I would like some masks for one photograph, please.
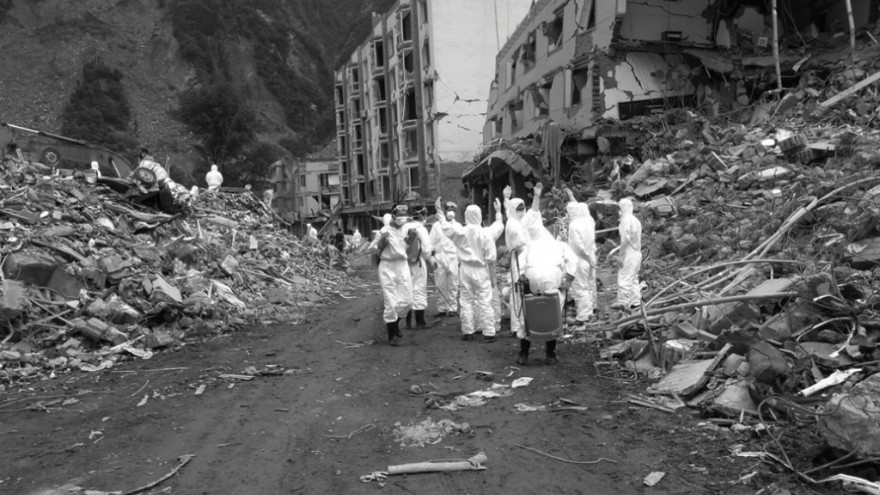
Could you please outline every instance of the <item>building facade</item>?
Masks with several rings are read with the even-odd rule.
[[[494,60],[502,39],[506,39],[514,23],[528,11],[531,0],[510,0],[495,3],[469,0],[399,0],[387,13],[374,14],[371,34],[335,72],[336,146],[342,195],[344,228],[348,234],[357,226],[363,233],[376,229],[380,217],[396,203],[429,206],[439,194],[447,199],[461,201],[461,174],[471,163],[483,139],[482,130],[486,105],[484,89],[494,76]]]
[[[281,160],[272,165],[272,207],[284,220],[301,225],[312,223],[318,230],[330,219],[341,201],[342,193],[339,180],[338,163],[333,154],[319,153],[289,164]]]
[[[745,106],[751,104],[745,90],[766,83],[766,75],[772,71],[772,17],[764,3],[734,0],[537,0],[496,57],[496,75],[490,87],[481,158],[463,174],[473,201],[486,204],[506,185],[513,185],[516,194],[525,194],[524,183],[532,177],[548,173],[565,178],[566,166],[585,164],[594,156],[612,153],[616,144],[627,142],[627,132],[612,123],[685,105],[711,115],[720,98]],[[845,2],[832,0],[820,6],[799,2],[781,2],[780,33],[787,33],[827,30]],[[870,0],[853,0],[853,11],[867,13]],[[802,54],[782,63],[791,67]],[[748,81],[750,69],[755,77]]]

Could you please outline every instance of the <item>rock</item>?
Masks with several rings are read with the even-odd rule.
[[[789,365],[781,351],[769,343],[764,341],[759,341],[750,348],[747,357],[752,376],[757,380],[764,383],[774,384],[777,378],[787,374],[789,371]]]
[[[79,319],[73,320],[74,326],[84,335],[98,341],[108,341],[116,345],[124,343],[128,340],[128,336],[117,329],[108,325],[104,322],[96,318],[91,318],[85,322]]]
[[[695,235],[689,233],[678,238],[673,241],[673,251],[680,257],[685,257],[695,253],[700,250],[701,244]]]
[[[158,276],[151,281],[151,289],[150,296],[151,300],[165,300],[180,304],[184,301],[183,300],[180,291],[175,287],[170,284],[161,276]]]
[[[745,379],[731,379],[724,384],[723,390],[718,396],[714,398],[710,407],[714,410],[728,417],[738,417],[744,412],[754,416],[758,415],[757,407],[749,392],[749,381]]]
[[[177,342],[167,331],[157,330],[149,333],[145,338],[145,344],[148,348],[153,349],[169,346]]]
[[[845,452],[856,452],[859,457],[875,457],[880,455],[880,374],[875,374],[853,386],[850,390],[836,394],[824,405],[819,415],[819,430],[821,435],[829,445]]]
[[[791,318],[789,314],[785,313],[780,313],[768,319],[758,330],[758,334],[761,339],[770,340],[781,343],[789,339],[792,333]]]
[[[835,356],[831,356],[838,350],[838,345],[823,342],[801,342],[796,349],[800,357],[812,357],[821,365],[836,368],[853,365],[854,361],[846,353],[839,353]]]
[[[144,315],[139,311],[123,301],[115,293],[106,301],[99,299],[94,300],[87,308],[85,313],[90,316],[94,316],[106,321],[119,324],[128,324],[133,323],[138,320]]]
[[[221,268],[227,275],[231,275],[235,274],[238,269],[239,265],[238,261],[235,257],[231,255],[227,255],[220,264]]]
[[[76,298],[83,287],[79,280],[65,272],[62,268],[58,266],[53,258],[44,254],[19,252],[9,254],[3,266],[3,272],[6,278],[20,281],[28,285],[51,289],[67,298]]]
[[[2,296],[0,296],[0,322],[6,323],[10,327],[16,328],[24,317],[29,304],[24,291],[24,286],[21,282],[13,280],[4,280],[2,286]]]
[[[877,265],[880,260],[880,237],[873,237],[848,244],[845,249],[847,259],[852,267],[861,270],[867,270]]]

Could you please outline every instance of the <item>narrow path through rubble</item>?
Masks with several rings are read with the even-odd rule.
[[[578,493],[628,494],[751,493],[787,476],[760,471],[757,460],[732,456],[732,446],[745,443],[752,433],[699,425],[699,419],[682,412],[671,414],[630,404],[627,395],[645,388],[631,376],[596,362],[595,343],[563,343],[560,366],[513,366],[518,343],[510,336],[488,344],[461,341],[456,320],[433,320],[433,329],[407,331],[404,347],[387,346],[380,315],[381,299],[373,273],[365,273],[346,293],[363,297],[339,300],[312,312],[302,324],[279,324],[195,342],[147,361],[131,361],[99,374],[71,373],[10,394],[0,404],[21,398],[19,405],[0,407],[0,493],[37,495],[84,493],[86,489],[123,493],[159,480],[180,465],[180,456],[194,455],[175,475],[142,493],[212,494],[359,493],[479,494]],[[398,464],[433,460],[468,458],[479,452],[487,454],[486,471],[392,476],[383,481],[361,482],[360,476]],[[534,378],[526,387],[499,389],[504,396],[469,402],[454,398],[498,384],[510,385],[521,376]],[[648,489],[642,481],[652,472],[666,473],[656,486]],[[62,397],[60,404],[42,398],[43,410],[26,410],[39,397]]]

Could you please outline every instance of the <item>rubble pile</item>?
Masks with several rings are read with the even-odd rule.
[[[875,400],[880,358],[880,269],[880,195],[880,179],[875,170],[880,161],[880,133],[875,115],[874,92],[835,107],[836,91],[802,86],[773,104],[759,121],[745,124],[702,117],[686,108],[622,123],[637,137],[625,153],[607,155],[594,183],[569,183],[576,196],[588,202],[596,219],[605,292],[614,293],[614,263],[606,257],[616,245],[617,199],[629,195],[637,199],[644,244],[642,308],[613,312],[589,328],[612,344],[602,349],[602,359],[620,358],[635,373],[645,373],[658,381],[647,390],[655,398],[646,400],[662,411],[692,406],[722,424],[762,424],[770,420],[813,421],[828,445],[859,457],[876,457],[880,451],[868,438],[880,420],[880,408]],[[549,223],[564,217],[564,193],[550,193],[544,219]],[[845,74],[828,79],[837,85]]]
[[[346,276],[334,268],[338,255],[330,246],[305,246],[288,232],[270,209],[252,194],[204,193],[190,199],[184,213],[166,214],[130,201],[125,195],[81,177],[44,176],[31,167],[5,167],[0,170],[0,250],[2,257],[0,306],[0,389],[12,380],[42,376],[66,369],[93,371],[107,368],[125,357],[149,358],[156,349],[178,345],[190,338],[218,334],[251,323],[296,320],[303,308],[323,301]]]

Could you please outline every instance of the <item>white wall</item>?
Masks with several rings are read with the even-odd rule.
[[[436,71],[434,111],[449,114],[438,122],[436,150],[440,161],[463,162],[472,160],[482,142],[482,131],[485,120],[488,88],[495,75],[495,57],[517,25],[527,14],[533,0],[430,0],[430,12],[429,17],[432,30],[430,34],[433,45],[432,63]],[[460,99],[456,102],[456,93]]]

